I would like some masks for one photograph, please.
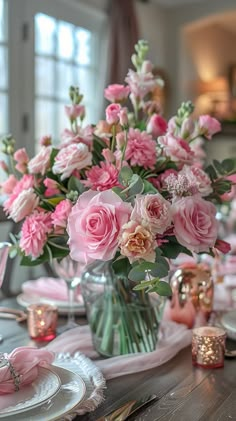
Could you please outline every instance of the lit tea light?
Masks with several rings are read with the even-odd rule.
[[[55,338],[56,334],[57,320],[58,316],[58,312],[57,307],[52,305],[46,304],[33,304],[28,307],[28,328],[29,334],[31,338],[37,341],[49,341]]]
[[[223,367],[224,365],[225,344],[226,334],[225,330],[217,327],[212,327],[201,327],[193,329],[192,340],[192,361],[193,365],[198,366],[205,368],[214,368]]]

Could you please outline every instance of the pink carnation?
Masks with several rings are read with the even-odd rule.
[[[157,137],[166,133],[167,127],[167,123],[166,121],[161,115],[157,114],[153,114],[150,119],[147,125],[147,132],[152,134],[152,136],[156,138]]]
[[[158,234],[156,233],[163,234],[170,225],[171,223],[171,207],[169,201],[165,200],[163,196],[158,193],[157,194],[137,195],[135,202],[134,208],[131,215],[131,219],[140,222],[145,221],[151,229],[153,233]]]
[[[211,139],[214,134],[220,131],[221,131],[221,125],[219,121],[213,117],[212,117],[208,115],[201,115],[199,118],[198,122],[198,126],[199,134],[203,135],[209,140]]]
[[[121,198],[112,191],[108,190],[100,193],[96,192],[90,190],[80,195],[77,203],[73,206],[68,219],[68,224],[67,228],[69,236],[69,246],[72,259],[87,264],[97,259],[106,261],[110,260],[114,257],[118,247],[118,241],[121,230],[124,224],[128,222],[132,208],[130,204],[123,202]]]
[[[66,228],[67,224],[68,217],[72,207],[72,203],[70,200],[66,199],[64,200],[63,200],[56,206],[55,211],[54,211],[51,216],[53,226],[59,227]]]
[[[125,224],[123,227],[119,243],[120,251],[122,255],[127,257],[131,263],[140,259],[142,259],[151,262],[155,262],[155,249],[157,245],[154,236],[149,228],[137,222],[132,220]]]
[[[44,175],[49,168],[50,166],[50,157],[52,149],[51,146],[42,146],[42,147],[37,155],[31,159],[28,163],[28,169],[31,174],[39,174]]]
[[[93,191],[94,190],[102,191],[111,189],[112,187],[117,186],[119,185],[118,178],[119,172],[117,168],[112,164],[101,162],[99,167],[98,165],[93,167],[88,171],[86,173],[87,180],[83,181],[83,184],[88,187],[91,187]]]
[[[198,194],[192,196],[184,197],[174,203],[172,207],[172,216],[174,224],[174,233],[178,242],[193,252],[199,253],[202,252],[208,252],[210,248],[214,247],[217,238],[218,228],[218,224],[216,218],[216,207],[210,202],[205,200]]]
[[[180,138],[170,134],[167,134],[167,135],[159,137],[158,140],[159,145],[163,148],[163,152],[165,156],[169,157],[175,162],[188,163],[192,163],[194,155],[188,143],[184,140]]]
[[[22,226],[20,243],[20,247],[26,256],[30,256],[33,259],[37,259],[43,252],[43,248],[47,241],[47,235],[52,229],[50,213],[47,213],[35,211],[34,213],[26,218]]]
[[[107,100],[113,103],[114,102],[123,102],[128,96],[130,92],[130,90],[129,86],[125,86],[120,84],[111,84],[113,85],[109,85],[104,91],[104,95]]]
[[[135,129],[131,128],[128,134],[128,139],[125,157],[127,161],[130,160],[130,164],[133,166],[137,165],[145,168],[146,169],[153,169],[155,165],[157,156],[156,149],[156,143],[149,134],[145,132],[141,132],[139,129]]]
[[[68,146],[61,149],[57,155],[53,166],[52,170],[54,174],[61,174],[61,179],[63,180],[67,178],[72,174],[74,170],[80,170],[92,164],[92,155],[88,148],[85,144],[79,143],[77,144],[71,144]]]

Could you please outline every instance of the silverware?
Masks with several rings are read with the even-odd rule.
[[[137,400],[131,400],[127,402],[120,407],[105,416],[99,418],[97,421],[122,421],[126,420],[129,416],[145,405],[157,398],[157,396],[155,395],[149,395]]]

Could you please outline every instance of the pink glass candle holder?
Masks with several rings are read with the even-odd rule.
[[[57,325],[58,313],[57,307],[52,305],[46,304],[33,304],[28,307],[28,328],[29,336],[33,339],[37,341],[50,341],[56,337],[56,329]]]
[[[226,337],[226,333],[223,329],[216,327],[210,327],[206,326],[193,329],[192,340],[192,361],[193,365],[205,368],[216,368],[224,366],[225,342]]]

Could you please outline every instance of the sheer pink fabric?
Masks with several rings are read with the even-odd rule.
[[[54,300],[64,301],[68,301],[68,292],[66,284],[64,280],[55,278],[45,277],[41,277],[41,278],[24,282],[22,286],[22,291],[29,295],[36,295]],[[79,303],[83,303],[82,296],[80,292],[80,287],[77,288],[76,301]]]
[[[40,349],[28,347],[19,347],[14,350],[9,354],[5,354],[10,363],[14,370],[15,374],[20,376],[20,388],[25,385],[30,384],[37,378],[38,374],[38,370],[39,366],[45,366],[52,363],[54,359],[54,352],[44,349]],[[7,394],[15,392],[15,385],[13,377],[10,371],[9,366],[5,365],[0,368],[0,394]]]

